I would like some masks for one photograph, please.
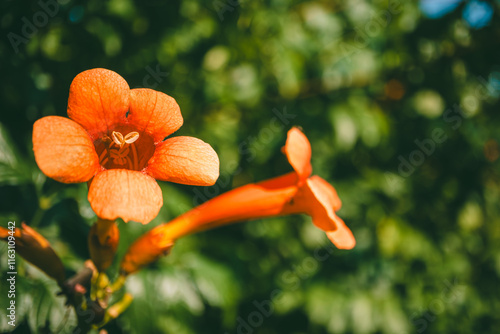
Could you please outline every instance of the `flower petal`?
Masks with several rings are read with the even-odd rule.
[[[319,180],[321,178],[319,177],[307,179],[306,184],[301,189],[301,194],[309,203],[308,213],[313,217],[313,222],[316,226],[325,231],[337,230],[336,221],[336,217],[331,200],[330,194]]]
[[[40,119],[35,122],[33,128],[33,147],[36,162],[44,174],[60,182],[69,183],[74,183],[85,182],[92,178],[100,169],[99,160],[92,141],[86,131],[77,123],[67,118],[56,116],[48,116]]]
[[[344,222],[340,217],[336,216],[337,230],[333,231],[327,231],[326,234],[329,239],[337,248],[342,249],[351,249],[355,247],[356,241],[353,235],[351,230],[346,226]]]
[[[156,179],[178,183],[192,185],[206,186],[215,184],[219,175],[219,160],[217,154],[210,145],[197,138],[191,137],[181,136],[168,139],[157,145],[153,156],[149,161],[147,169],[147,173]]]
[[[155,143],[161,142],[166,137],[179,129],[183,123],[183,119],[179,107],[174,98],[160,92],[149,89],[132,89],[130,92],[130,111],[127,118],[128,122],[136,127],[139,131],[148,133],[153,138]]]
[[[324,180],[316,175],[307,179],[305,184],[299,189],[291,201],[283,208],[283,214],[305,213],[311,216],[314,224],[319,228],[326,232],[331,241],[338,247],[347,249],[352,245],[351,249],[355,244],[355,240],[352,233],[342,220],[336,215],[334,210],[339,204],[340,200],[336,197],[336,193],[332,187]]]
[[[316,200],[312,205],[312,216],[314,224],[326,232],[328,237],[332,243],[341,249],[350,249],[354,247],[356,242],[352,233],[341,218],[336,215],[334,209],[336,204],[338,203],[332,195],[333,188],[323,179],[317,176],[308,179],[304,188],[306,196],[313,196]]]
[[[71,85],[68,103],[68,116],[86,129],[93,139],[97,139],[98,136],[111,130],[114,125],[125,121],[126,114],[129,108],[129,96],[130,90],[128,84],[121,76],[114,72],[106,69],[97,68],[85,71],[77,75],[74,79]]]
[[[296,127],[292,127],[288,132],[287,139],[286,143],[284,147],[284,152],[287,157],[289,162],[300,178],[302,184],[308,176],[312,173],[312,167],[310,162],[311,158],[311,147],[309,141],[305,135]]]
[[[156,181],[149,176],[137,171],[121,169],[110,169],[96,175],[91,184],[89,189],[88,198],[92,208],[98,217],[109,220],[114,220],[121,217],[126,223],[131,220],[146,224],[156,217],[163,203],[162,194],[161,190]]]
[[[314,175],[309,178],[316,188],[318,193],[322,194],[325,198],[325,203],[329,203],[327,205],[333,207],[333,210],[336,211],[340,210],[342,203],[335,189],[332,185],[322,178],[316,175]]]

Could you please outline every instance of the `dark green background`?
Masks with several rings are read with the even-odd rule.
[[[280,150],[290,126],[300,125],[312,143],[314,172],[335,185],[344,204],[339,214],[353,231],[358,243],[352,251],[336,251],[319,262],[314,255],[331,249],[324,234],[305,216],[275,218],[230,226],[181,239],[170,256],[131,278],[125,288],[136,297],[128,312],[107,327],[110,333],[308,333],[495,333],[499,327],[500,222],[499,215],[499,97],[500,25],[497,3],[489,26],[472,30],[461,17],[464,4],[438,20],[423,17],[416,1],[241,1],[143,1],[121,0],[61,1],[53,16],[26,38],[26,26],[44,9],[35,1],[4,1],[0,5],[0,118],[0,223],[27,221],[50,240],[71,274],[89,257],[85,238],[94,217],[86,197],[86,184],[64,185],[42,176],[34,161],[31,140],[32,122],[48,114],[65,116],[69,87],[74,76],[87,69],[101,67],[117,71],[133,87],[150,87],[175,97],[186,121],[176,135],[193,135],[211,144],[219,154],[222,174],[217,186],[201,188],[162,183],[165,205],[152,224],[120,223],[121,238],[120,255],[139,234],[190,209],[194,204],[240,185],[280,175],[292,170]],[[69,330],[73,317],[64,318],[63,299],[54,295],[58,288],[40,272],[18,258],[18,333],[43,333],[42,328]],[[265,303],[276,289],[283,292],[273,305],[272,315],[259,318],[257,304]],[[2,298],[5,302],[6,246],[1,244]],[[285,111],[292,116],[278,128],[273,118]],[[9,330],[2,301],[0,331]],[[411,173],[399,164],[412,159],[418,164]],[[13,34],[26,39],[14,48],[11,41]],[[416,141],[425,142],[427,152],[422,152]],[[156,79],[149,72],[161,71]],[[252,328],[242,329],[242,320]]]

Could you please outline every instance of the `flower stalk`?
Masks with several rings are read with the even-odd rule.
[[[119,230],[115,221],[98,218],[96,222],[93,225],[88,236],[88,245],[91,258],[96,267],[99,272],[103,272],[111,265],[116,254],[119,240]]]

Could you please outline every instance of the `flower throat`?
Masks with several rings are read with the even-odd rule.
[[[144,133],[141,134],[133,129],[127,127],[123,127],[118,129],[112,130],[109,134],[105,134],[94,142],[101,166],[107,169],[125,169],[139,171],[145,168],[149,159],[153,156],[154,150],[154,144],[151,137]]]

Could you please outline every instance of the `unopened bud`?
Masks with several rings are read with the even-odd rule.
[[[12,236],[16,253],[22,256],[26,260],[44,272],[49,276],[57,281],[60,286],[65,279],[64,268],[62,262],[49,243],[44,237],[26,224],[22,223],[22,228],[16,228],[14,233],[7,229],[0,227],[0,238],[7,242]]]

